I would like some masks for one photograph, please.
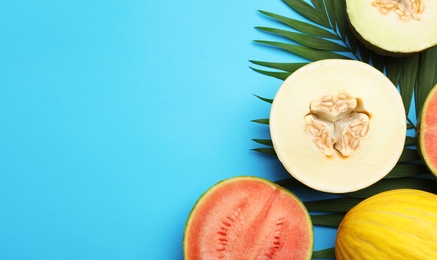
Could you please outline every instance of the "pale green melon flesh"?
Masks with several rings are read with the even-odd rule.
[[[348,18],[351,25],[365,45],[370,46],[373,50],[385,55],[390,55],[394,56],[398,55],[415,53],[433,46],[437,44],[437,1],[433,0],[423,1],[424,9],[420,16],[420,19],[408,19],[402,20],[399,15],[392,10],[384,15],[375,5],[376,0],[346,0],[347,12]],[[402,0],[401,3],[404,2],[410,4],[410,0]],[[388,1],[382,1],[387,3]]]
[[[313,244],[313,231],[308,212],[300,200],[288,191],[266,180],[255,177],[235,177],[220,182],[207,191],[198,201],[191,212],[186,225],[184,237],[184,253],[185,259],[311,259]]]
[[[437,84],[430,92],[424,104],[420,120],[419,141],[419,146],[421,151],[422,157],[429,168],[436,176],[437,174]]]

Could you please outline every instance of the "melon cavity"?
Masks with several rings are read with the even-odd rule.
[[[352,30],[360,41],[368,47],[379,54],[391,56],[404,56],[419,52],[437,44],[437,1],[432,0],[346,0],[347,12],[349,22]]]
[[[406,116],[401,97],[397,89],[385,75],[368,64],[359,61],[331,59],[313,62],[296,71],[285,80],[274,97],[270,114],[270,131],[274,149],[280,161],[292,176],[304,184],[314,189],[326,192],[337,193],[351,192],[370,186],[387,175],[396,164],[404,148],[406,132]]]
[[[369,125],[369,117],[363,112],[356,111],[357,105],[357,100],[344,93],[337,95],[328,95],[324,96],[318,100],[311,102],[309,114],[305,116],[306,130],[311,136],[315,145],[327,156],[333,156],[335,152],[340,152],[344,156],[348,156],[358,148],[361,139],[365,137],[368,131]]]

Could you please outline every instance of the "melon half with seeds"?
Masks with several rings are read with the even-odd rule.
[[[358,38],[368,47],[379,54],[393,56],[403,56],[422,51],[437,44],[437,1],[433,0],[346,0],[347,12],[349,22],[352,30]]]
[[[291,74],[283,83],[274,98],[270,114],[270,132],[275,151],[279,159],[290,174],[305,185],[320,191],[335,193],[351,192],[370,186],[388,174],[397,163],[403,150],[406,136],[406,114],[400,94],[397,89],[385,75],[366,63],[350,60],[329,59],[310,63]]]
[[[313,248],[313,226],[308,212],[302,202],[291,192],[269,181],[258,177],[244,176],[239,176],[224,180],[214,185],[201,196],[191,211],[186,224],[183,242],[184,259],[189,260],[212,259],[279,259],[302,260],[311,259]]]
[[[433,174],[437,176],[437,84],[431,90],[428,95],[424,103],[419,120],[419,150],[423,160]]]

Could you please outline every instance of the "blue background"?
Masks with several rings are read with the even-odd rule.
[[[269,138],[268,128],[250,121],[268,117],[270,106],[256,98],[254,94],[273,99],[281,81],[257,73],[250,69],[250,60],[297,62],[297,57],[257,44],[253,40],[274,38],[256,30],[255,26],[280,26],[259,13],[259,9],[293,17],[291,10],[281,0],[165,1],[138,0],[120,1],[62,1],[48,0],[32,1],[1,1],[0,11],[0,259],[182,259],[182,240],[185,222],[192,207],[200,195],[219,180],[240,175],[253,175],[275,180],[289,177],[277,160],[251,151],[258,146],[251,138]],[[316,250],[333,246],[336,230],[316,228]],[[295,191],[305,200],[320,195]]]

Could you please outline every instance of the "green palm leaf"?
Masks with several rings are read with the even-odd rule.
[[[417,150],[415,149],[408,148],[404,148],[404,149],[399,160],[399,162],[414,162],[420,160],[420,156]]]
[[[271,71],[263,70],[254,68],[250,68],[257,72],[261,74],[276,78],[281,80],[285,80],[290,74],[290,72],[285,72]]]
[[[263,14],[298,31],[300,33],[267,27],[256,27],[263,31],[293,40],[296,44],[277,41],[256,40],[255,42],[283,50],[291,54],[299,56],[311,61],[334,58],[348,59],[352,58],[370,63],[378,69],[385,73],[394,84],[398,86],[403,100],[406,112],[410,111],[410,105],[414,96],[416,107],[416,113],[419,114],[424,101],[429,91],[437,82],[437,47],[431,48],[418,54],[404,58],[392,58],[379,55],[369,50],[355,38],[347,23],[345,0],[334,1],[330,0],[311,0],[310,3],[302,0],[287,0],[283,1],[296,13],[304,17],[301,21],[265,11],[259,11]],[[252,64],[274,70],[269,70],[251,67],[256,72],[279,79],[284,81],[291,73],[307,63],[284,63],[257,61],[252,60]],[[336,42],[331,41],[326,38],[335,40]],[[408,145],[414,145],[411,141]]]
[[[389,173],[385,178],[386,179],[387,179],[416,176],[421,175],[428,174],[430,173],[427,167],[423,164],[402,163],[398,163]]]
[[[253,141],[263,145],[270,146],[272,147],[273,145],[272,141],[269,139],[253,139]]]
[[[264,15],[284,25],[288,29],[283,29],[260,26],[256,27],[259,31],[278,37],[278,41],[256,40],[255,42],[265,46],[279,49],[289,54],[307,59],[308,62],[299,62],[249,61],[255,66],[250,68],[261,74],[283,80],[309,62],[331,58],[348,59],[356,59],[370,64],[385,74],[400,91],[407,115],[410,110],[414,98],[416,115],[414,119],[406,118],[408,129],[415,130],[413,122],[417,122],[424,102],[430,90],[437,82],[437,46],[408,57],[398,58],[386,57],[373,52],[357,40],[347,21],[346,6],[345,0],[282,0],[295,13],[299,20],[265,11],[258,11]],[[364,199],[383,191],[401,188],[410,188],[423,190],[437,194],[437,180],[420,160],[420,156],[415,147],[417,141],[415,137],[407,136],[404,149],[398,163],[386,177],[371,186],[361,190],[340,195],[337,199],[308,201],[304,203],[310,211],[313,224],[336,228],[342,220],[345,213],[352,207]],[[265,147],[252,149],[266,155],[276,156],[271,139],[255,139],[254,142]],[[290,189],[311,189],[295,179],[291,177],[276,182],[277,184]],[[321,256],[335,257],[333,248],[315,251],[313,258]],[[268,125],[269,119],[252,120],[261,124]],[[274,100],[256,96],[261,100],[271,104]],[[314,212],[324,212],[328,214],[314,214]]]
[[[251,121],[256,123],[268,125],[269,124],[269,120],[268,118],[265,118],[261,119],[256,119]]]
[[[312,35],[320,37],[325,38],[339,39],[339,37],[334,33],[329,30],[324,29],[317,26],[294,19],[279,15],[269,12],[261,10],[259,12],[265,15],[278,21],[279,22],[292,28],[308,35]]]
[[[311,215],[311,219],[314,225],[337,228],[341,222],[344,217],[345,214],[343,213],[328,213],[330,214],[315,215]]]
[[[419,55],[414,55],[403,59],[402,63],[402,67],[400,71],[399,79],[400,91],[403,101],[405,108],[406,113],[408,113],[412,99],[414,87],[419,67]]]
[[[283,50],[287,51],[302,57],[311,61],[326,59],[350,59],[349,57],[330,51],[316,49],[305,46],[298,45],[294,44],[290,44],[281,42],[261,40],[256,40],[255,42],[279,48]]]
[[[309,63],[308,62],[304,63],[285,63],[271,62],[267,62],[251,60],[250,62],[251,62],[254,64],[263,66],[271,68],[288,72],[290,72],[289,74],[295,71],[305,65]]]
[[[252,150],[262,154],[274,156],[276,156],[276,153],[274,149],[272,148],[253,148]]]
[[[324,12],[320,11],[316,10],[316,9],[306,2],[302,0],[284,0],[285,3],[290,7],[300,14],[312,21],[321,25],[325,27],[329,27],[330,23],[328,18]]]
[[[343,198],[337,198],[331,199],[317,200],[304,202],[304,204],[308,210],[308,211],[313,212],[342,212],[344,213],[348,211],[354,206],[356,205],[364,199],[357,198],[353,198],[345,197]]]
[[[437,46],[425,51],[419,54],[420,58],[419,65],[420,67],[417,74],[417,80],[414,91],[415,91],[416,114],[418,117],[422,109],[423,104],[429,92],[434,85],[437,84]]]
[[[396,189],[400,189],[404,188],[424,190],[432,193],[437,194],[437,180],[435,179],[418,178],[408,177],[403,178],[383,179],[373,185],[369,187],[355,192],[345,194],[350,197],[361,198],[367,198],[381,192]]]
[[[312,259],[335,259],[335,253],[334,248],[326,248],[328,249],[316,250],[314,251],[312,257]]]
[[[256,95],[255,96],[257,97],[261,100],[271,104],[273,101],[273,99],[270,99],[266,98]]]
[[[347,47],[325,39],[323,38],[305,34],[280,29],[265,27],[255,27],[262,31],[272,33],[294,41],[308,47],[320,50],[337,51],[342,52],[350,50]]]
[[[407,136],[406,138],[405,145],[410,145],[412,146],[417,144],[417,139],[418,138],[414,137]]]
[[[330,0],[332,1],[324,1],[326,7],[326,11],[330,20],[331,20],[331,25],[334,30],[338,31],[339,34],[341,39],[346,39],[347,35],[347,31],[346,14],[346,6],[344,1],[343,0],[339,1],[334,1]]]

